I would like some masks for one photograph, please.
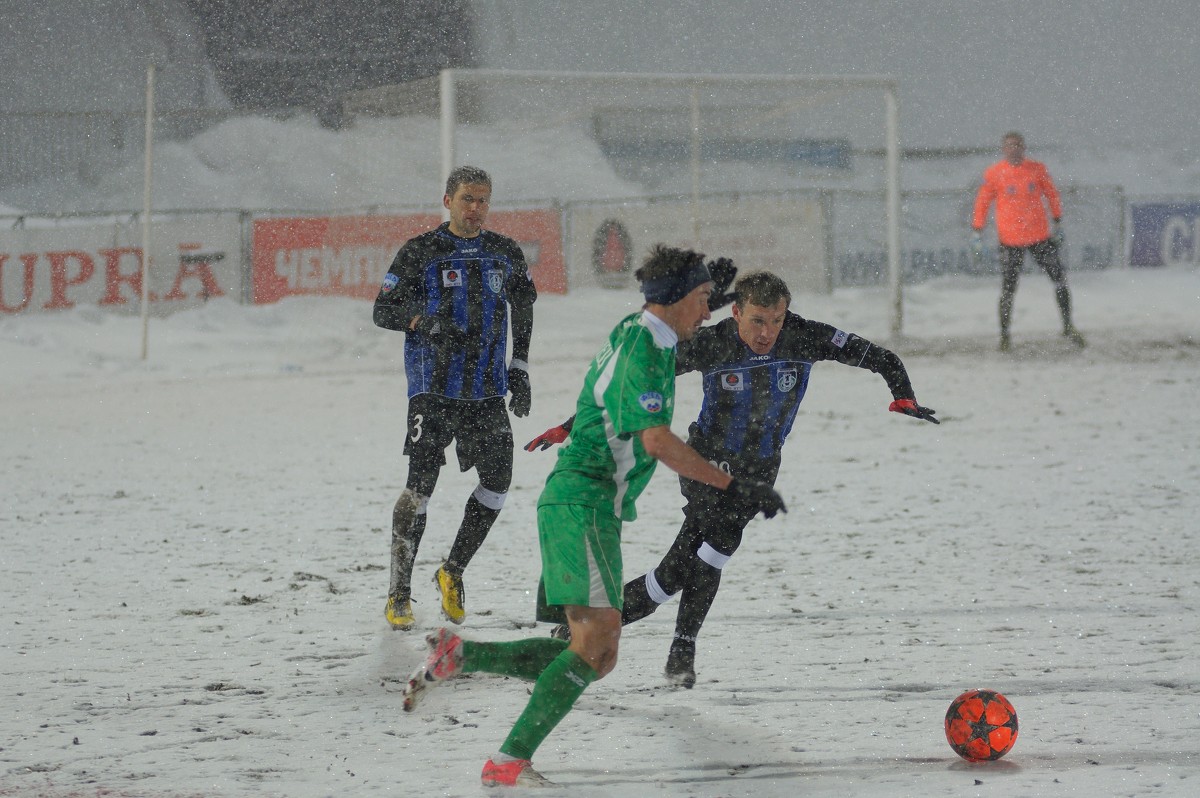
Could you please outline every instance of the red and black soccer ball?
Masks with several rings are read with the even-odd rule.
[[[954,751],[963,758],[971,762],[977,762],[997,760],[1009,752],[1018,737],[1018,721],[1015,709],[1003,695],[990,690],[976,689],[961,694],[951,703],[945,717],[945,732],[947,740]]]

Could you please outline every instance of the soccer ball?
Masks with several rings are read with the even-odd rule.
[[[1012,704],[1001,694],[988,690],[970,690],[958,696],[950,705],[945,717],[945,733],[950,746],[958,755],[971,762],[989,761],[1001,758],[1014,746],[1018,733],[1018,719]]]

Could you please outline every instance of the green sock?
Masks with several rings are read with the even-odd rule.
[[[563,650],[545,669],[535,683],[532,694],[525,709],[514,725],[508,737],[500,748],[500,752],[521,759],[531,759],[533,754],[553,728],[569,713],[576,701],[590,683],[598,678],[597,672],[573,651]]]
[[[547,667],[568,645],[567,641],[546,637],[501,643],[463,641],[463,672],[486,672],[515,677],[528,681],[536,681]]]

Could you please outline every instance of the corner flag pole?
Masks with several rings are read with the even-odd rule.
[[[439,74],[440,116],[440,130],[442,165],[441,181],[446,181],[453,169],[456,156],[455,145],[455,131],[457,123],[457,94],[456,77],[454,69],[442,69]],[[443,207],[442,212],[443,221],[449,220],[449,210]]]
[[[153,159],[152,155],[154,100],[155,66],[151,63],[147,68],[146,102],[145,109],[145,138],[143,200],[141,276],[141,309],[142,331],[141,360],[146,360],[148,356],[148,318],[150,243],[151,239],[151,196]]]
[[[889,82],[885,90],[886,124],[887,133],[886,152],[886,245],[891,303],[890,333],[893,341],[899,341],[903,330],[903,297],[900,228],[901,207],[900,180],[899,117],[897,87]]]

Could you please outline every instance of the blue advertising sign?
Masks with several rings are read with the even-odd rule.
[[[1131,204],[1132,237],[1129,266],[1148,267],[1200,264],[1200,201],[1193,202],[1143,203]]]

